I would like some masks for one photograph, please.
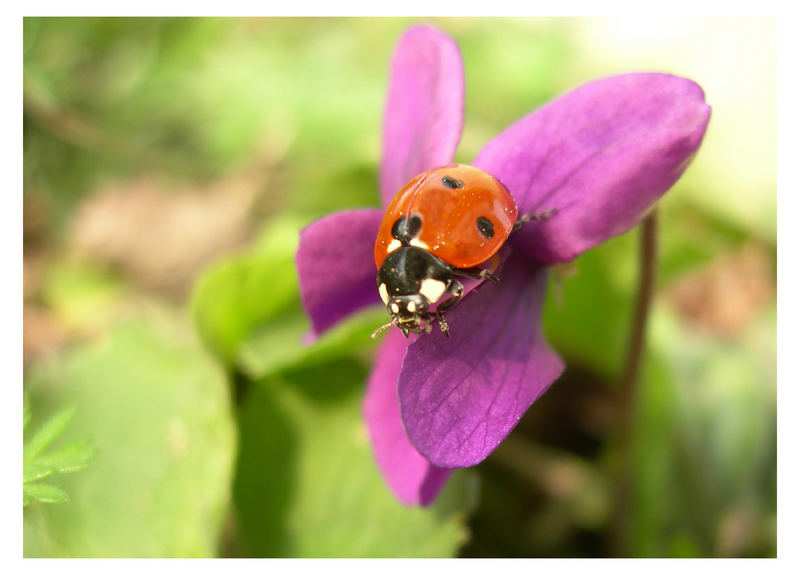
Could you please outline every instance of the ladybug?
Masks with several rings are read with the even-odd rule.
[[[391,317],[391,321],[375,332],[374,336],[392,325],[397,326],[407,338],[410,333],[430,333],[432,321],[436,318],[442,331],[449,337],[449,328],[441,313],[457,303],[463,294],[463,286],[455,276],[498,280],[489,271],[478,266],[490,261],[503,245],[512,231],[522,223],[517,221],[518,209],[511,194],[501,182],[486,172],[468,165],[451,164],[426,171],[413,178],[394,197],[387,208],[378,232],[374,250],[375,263],[378,270],[376,281],[379,294]],[[428,311],[438,302],[437,311]],[[447,294],[452,297],[442,301]]]

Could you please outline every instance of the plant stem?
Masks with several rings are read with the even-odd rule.
[[[619,557],[625,555],[630,515],[633,468],[633,454],[632,450],[638,377],[645,347],[647,321],[655,283],[657,251],[657,212],[654,208],[641,224],[640,231],[640,265],[639,286],[633,318],[628,354],[619,389],[618,467],[614,493],[610,532],[611,539],[610,544],[612,555]]]

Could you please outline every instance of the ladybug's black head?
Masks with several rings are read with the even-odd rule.
[[[392,324],[396,325],[404,334],[407,337],[409,333],[413,333],[430,332],[431,328],[428,316],[428,302],[425,297],[420,294],[407,295],[397,296],[390,299],[387,305],[387,309],[392,316]]]
[[[392,319],[389,325],[396,325],[407,338],[410,333],[430,333],[433,313],[428,311],[430,306],[436,303],[447,290],[453,280],[453,272],[450,266],[426,250],[416,247],[404,245],[389,254],[380,267],[377,277],[377,284],[380,295]]]

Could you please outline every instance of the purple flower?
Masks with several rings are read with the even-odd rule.
[[[512,235],[503,250],[503,262],[495,273],[500,279],[469,293],[446,314],[451,338],[437,331],[406,339],[393,327],[382,342],[368,384],[364,412],[377,463],[396,496],[406,504],[430,504],[444,484],[452,468],[472,466],[486,458],[510,432],[528,408],[563,371],[563,363],[543,338],[540,319],[546,287],[546,265],[570,260],[591,247],[631,229],[684,171],[702,140],[711,113],[700,87],[687,79],[661,74],[629,74],[590,82],[522,118],[488,143],[472,164],[502,180],[515,199],[521,215],[556,209],[549,219],[531,222]],[[384,207],[409,179],[429,168],[451,163],[462,131],[464,78],[459,49],[452,39],[429,25],[408,29],[398,44],[392,60],[389,93],[384,118],[381,194]],[[354,311],[381,302],[376,287],[373,248],[383,211],[376,208],[334,214],[313,223],[301,233],[297,261],[303,302],[318,335]]]

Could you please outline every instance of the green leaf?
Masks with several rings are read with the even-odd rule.
[[[23,461],[27,463],[33,462],[40,453],[62,434],[73,418],[75,411],[75,407],[73,406],[62,411],[48,420],[34,436],[31,440],[26,443],[23,450]]]
[[[55,472],[53,468],[49,466],[27,463],[23,463],[23,483],[29,483],[48,476]]]
[[[69,501],[67,493],[61,489],[52,485],[36,483],[23,485],[23,505],[25,506],[34,501],[38,501],[46,503],[61,503]]]
[[[75,415],[75,407],[63,411],[48,420],[45,424],[24,447],[23,454],[23,486],[28,486],[33,482],[51,475],[74,472],[88,467],[94,458],[96,451],[90,440],[86,439],[75,442],[54,452],[40,454],[46,447],[62,434]],[[66,501],[66,493],[63,499],[56,493],[53,497],[53,501]],[[33,497],[39,501],[51,502],[47,497]],[[26,495],[24,499],[24,505],[28,504],[33,498]],[[26,406],[25,418],[30,419],[29,411]],[[43,486],[52,491],[57,488],[49,486]],[[42,493],[48,493],[45,489]]]
[[[247,548],[240,552],[260,556],[303,557],[445,557],[454,555],[468,537],[464,519],[476,497],[469,472],[456,472],[443,493],[431,508],[405,507],[394,498],[375,465],[361,413],[363,387],[367,369],[351,359],[338,359],[311,368],[303,366],[280,378],[273,378],[254,388],[243,404],[240,420],[241,444],[234,493],[240,532]]]
[[[242,342],[252,334],[255,329],[288,310],[299,308],[299,293],[294,261],[300,226],[298,221],[291,219],[281,219],[270,224],[256,245],[249,252],[223,260],[210,268],[197,283],[192,300],[193,317],[199,334],[206,346],[226,364],[231,364],[235,359]]]
[[[36,464],[51,469],[53,473],[69,473],[81,470],[87,468],[93,461],[97,453],[97,449],[94,445],[93,441],[89,439],[84,439],[73,443],[57,451],[47,453],[37,458]]]
[[[52,411],[55,405],[78,404],[81,412],[64,435],[69,445],[44,459],[55,468],[70,470],[85,463],[92,449],[79,438],[92,437],[101,455],[87,471],[62,477],[64,490],[70,494],[70,505],[26,509],[24,549],[25,556],[108,557],[180,557],[216,556],[220,531],[226,511],[235,449],[235,431],[231,418],[229,392],[224,374],[196,340],[190,327],[165,315],[153,314],[118,327],[96,342],[79,346],[34,372],[26,382],[33,413]]]

